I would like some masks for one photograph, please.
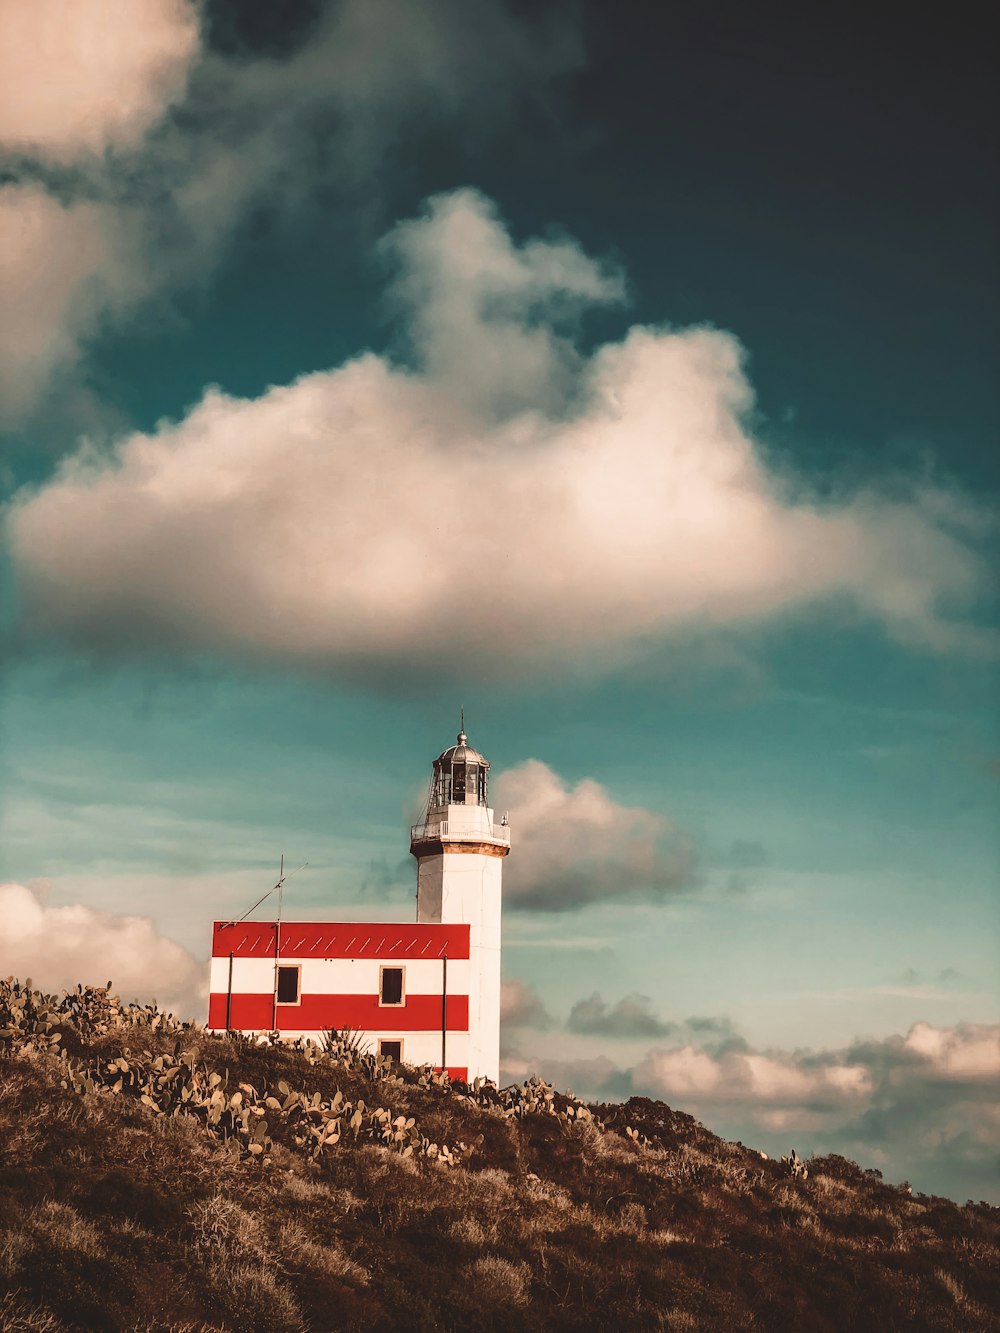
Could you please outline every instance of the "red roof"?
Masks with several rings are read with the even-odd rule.
[[[469,958],[470,926],[465,924],[332,923],[282,922],[280,929],[279,953],[282,958],[378,958],[401,959],[436,958],[446,955],[451,959]],[[213,957],[275,957],[275,922],[214,922]]]

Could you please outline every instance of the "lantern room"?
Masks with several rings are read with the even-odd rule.
[[[458,733],[455,744],[444,751],[434,762],[427,812],[446,810],[448,806],[461,805],[486,807],[488,803],[488,779],[489,761],[478,751],[469,745],[464,730]]]

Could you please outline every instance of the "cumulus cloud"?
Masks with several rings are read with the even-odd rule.
[[[712,1050],[741,1045],[742,1041],[726,1018],[694,1016],[682,1021],[664,1020],[654,1010],[650,998],[640,994],[626,995],[611,1005],[596,991],[590,996],[573,1003],[567,1022],[567,1029],[573,1033],[627,1040],[650,1038],[667,1038],[688,1042],[695,1041]]]
[[[87,200],[64,204],[36,183],[0,185],[0,303],[5,315],[0,327],[0,419],[12,420],[39,398],[55,367],[71,365],[79,354],[81,332],[92,328],[102,315],[128,304],[146,288],[143,277],[132,265],[127,231],[121,230],[122,217],[102,205]]]
[[[563,282],[572,307],[588,286],[604,295],[601,266],[569,262],[566,240],[515,247],[488,204],[464,190],[408,226],[400,260],[419,269],[428,248],[436,259],[419,277],[431,306],[459,307],[462,321],[477,325],[468,396],[454,393],[463,340],[452,336],[452,313],[433,317],[446,332],[426,368],[405,370],[370,354],[247,401],[212,390],[182,421],[119,441],[111,456],[84,449],[37,493],[22,495],[9,514],[9,535],[28,619],[39,630],[60,632],[96,648],[204,650],[369,678],[374,670],[489,672],[607,662],[656,638],[748,624],[820,602],[875,618],[901,639],[931,648],[983,646],[973,629],[948,617],[983,587],[987,573],[955,515],[915,494],[909,501],[866,493],[820,505],[771,470],[744,424],[752,398],[737,340],[712,329],[665,330],[639,327],[580,361],[574,405],[553,417],[545,408],[496,417],[497,397],[510,405],[503,373],[479,372],[481,341],[499,326],[504,357],[520,337],[529,350]],[[500,270],[514,261],[516,300],[499,318],[489,302],[442,296],[465,261],[440,241],[463,217],[475,237],[479,264],[493,247]],[[560,399],[565,363],[557,350],[540,362]],[[524,288],[539,283],[535,307]]]
[[[795,1146],[800,1153],[843,1153],[897,1180],[907,1179],[924,1191],[1000,1202],[1000,1181],[995,1150],[1000,1124],[1000,1026],[968,1024],[940,1028],[921,1021],[905,1034],[864,1041],[833,1051],[757,1049],[740,1039],[704,1044],[692,1039],[653,1047],[635,1066],[623,1068],[604,1055],[565,1061],[507,1056],[508,1078],[536,1071],[594,1099],[650,1095],[699,1117],[709,1128],[777,1154]]]
[[[527,409],[558,416],[578,384],[582,358],[564,328],[571,329],[582,311],[594,305],[620,301],[624,295],[623,277],[614,267],[592,260],[571,240],[531,240],[517,247],[505,230],[492,203],[474,191],[464,190],[430,199],[423,217],[396,226],[383,247],[395,259],[399,275],[390,293],[405,317],[414,359],[428,377],[447,392],[452,401],[495,420]]]
[[[694,857],[691,843],[659,813],[618,803],[600,783],[587,778],[572,786],[543,761],[531,759],[503,770],[491,784],[491,804],[509,815],[517,852],[504,866],[504,908],[529,911],[567,911],[597,902],[659,898],[690,884]],[[400,885],[412,883],[413,861],[408,856],[397,863],[378,858],[370,861],[362,889],[380,897],[398,897]],[[425,785],[416,791],[406,823],[419,821],[427,799]],[[565,936],[555,945],[546,938],[541,947],[567,947]]]
[[[41,0],[0,0],[0,145],[7,183],[0,189],[0,304],[5,312],[0,339],[0,425],[14,425],[45,399],[56,370],[72,378],[86,340],[105,323],[145,298],[155,285],[158,263],[149,244],[157,230],[132,181],[126,181],[105,153],[138,151],[147,133],[185,92],[187,74],[199,51],[197,10],[188,0]]]
[[[19,269],[40,295],[37,305],[5,307],[9,327],[17,328],[24,316],[48,337],[36,358],[10,341],[0,346],[1,374],[18,390],[13,400],[3,396],[4,420],[15,423],[48,397],[52,377],[66,381],[96,330],[160,292],[170,296],[210,272],[250,210],[288,213],[304,204],[350,199],[361,184],[369,197],[379,166],[392,153],[401,119],[424,128],[450,120],[459,135],[503,112],[528,88],[544,89],[549,75],[580,63],[579,45],[571,25],[558,14],[517,16],[500,0],[431,0],[418,6],[398,0],[348,0],[322,5],[298,27],[281,15],[281,42],[212,44],[210,23],[199,33],[199,7],[190,0],[0,0],[0,146],[8,181],[47,193],[52,210],[61,208],[81,225],[50,233],[52,272],[31,265]],[[11,194],[0,235],[3,249],[32,225],[33,198]],[[98,210],[108,244],[79,244],[84,214]]]
[[[64,163],[86,153],[100,153],[108,147],[133,146],[184,91],[188,69],[199,47],[197,9],[187,0],[37,0],[0,0],[0,145],[7,149]]]
[[[51,991],[73,988],[79,983],[104,985],[109,979],[123,999],[156,1000],[165,1008],[185,1017],[205,1018],[208,988],[206,969],[174,941],[157,934],[149,917],[106,914],[81,904],[47,907],[43,888],[10,883],[0,885],[0,918],[4,926],[0,939],[0,974],[29,978],[40,988]]]
[[[493,785],[491,798],[498,810],[508,810],[517,842],[517,855],[511,857],[504,874],[505,903],[514,908],[561,911],[595,902],[627,898],[659,897],[684,887],[690,880],[693,856],[690,844],[660,814],[638,807],[628,807],[615,802],[603,786],[590,778],[570,786],[545,763],[532,759],[502,772]]]
[[[535,989],[519,979],[513,978],[501,982],[501,1025],[508,1028],[523,1027],[539,1029],[551,1026],[551,1017],[543,1001]]]
[[[600,994],[595,992],[590,997],[577,1001],[571,1009],[567,1023],[569,1030],[577,1033],[628,1038],[669,1036],[676,1030],[675,1025],[660,1019],[653,1011],[650,998],[637,994],[625,996],[611,1007]]]
[[[558,13],[518,15],[502,0],[430,0],[417,6],[406,0],[327,0],[290,36],[285,14],[276,22],[282,40],[227,50],[206,44],[193,70],[182,115],[161,126],[144,147],[144,157],[127,175],[130,191],[139,189],[151,212],[167,208],[170,228],[157,227],[157,247],[182,245],[173,262],[195,267],[213,262],[217,250],[251,209],[285,213],[321,198],[325,205],[351,198],[360,185],[369,200],[379,172],[394,153],[403,122],[410,137],[447,122],[456,136],[504,114],[528,88],[543,89],[550,75],[580,64],[580,48],[572,27]]]
[[[690,1044],[651,1052],[633,1074],[641,1085],[658,1089],[663,1097],[698,1097],[714,1104],[724,1103],[765,1108],[765,1119],[779,1129],[793,1109],[820,1112],[867,1097],[872,1091],[872,1079],[864,1063],[801,1057],[793,1053],[734,1049],[718,1055]]]
[[[615,1100],[628,1098],[633,1091],[629,1073],[620,1069],[609,1057],[602,1055],[572,1059],[541,1059],[524,1056],[512,1048],[501,1054],[500,1085],[524,1081],[532,1076],[539,1075],[554,1083],[562,1090],[569,1090],[578,1095],[596,1100]]]

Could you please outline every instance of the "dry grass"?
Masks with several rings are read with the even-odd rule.
[[[805,1182],[740,1145],[724,1143],[689,1117],[642,1098],[577,1119],[539,1109],[515,1118],[404,1074],[374,1085],[354,1067],[310,1063],[296,1052],[122,1025],[88,1035],[66,1023],[63,1039],[78,1058],[131,1059],[196,1047],[205,1061],[253,1090],[289,1086],[331,1098],[336,1090],[414,1119],[436,1143],[481,1142],[455,1166],[348,1137],[313,1160],[273,1112],[270,1150],[257,1156],[231,1151],[194,1116],[157,1113],[134,1098],[66,1086],[65,1067],[52,1051],[0,1049],[0,1329],[52,1333],[80,1329],[183,1333],[295,1330],[599,1329],[768,1330],[809,1333],[1000,1330],[1000,1211],[914,1195],[838,1157],[815,1161]]]
[[[531,1271],[527,1264],[512,1262],[494,1254],[486,1254],[479,1257],[464,1270],[471,1300],[478,1308],[495,1311],[513,1307],[523,1307],[529,1302]]]
[[[237,1333],[256,1333],[265,1329],[272,1333],[299,1333],[305,1325],[305,1316],[290,1286],[282,1281],[270,1265],[253,1262],[241,1262],[233,1265],[219,1264],[213,1270],[213,1284],[218,1291],[220,1302],[226,1306],[226,1327]]]
[[[66,1326],[48,1311],[23,1299],[19,1292],[9,1292],[0,1299],[0,1329],[5,1333],[64,1333]]]

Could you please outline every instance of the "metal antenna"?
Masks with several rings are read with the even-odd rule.
[[[277,1031],[277,1010],[279,983],[280,928],[284,879],[284,858],[281,852],[279,872],[279,878],[276,886],[278,893],[278,904],[275,925],[275,949],[274,956],[275,964],[274,969],[272,1007],[272,1031]]]
[[[278,882],[263,895],[236,921],[230,921],[230,925],[238,924],[244,921],[276,890],[279,894],[278,918],[280,922],[282,892],[286,880],[299,871],[309,865],[308,861],[303,863],[287,875],[284,874],[283,865],[283,853],[281,857]]]
[[[464,718],[464,704],[460,709],[460,730],[463,734],[465,733]]]

